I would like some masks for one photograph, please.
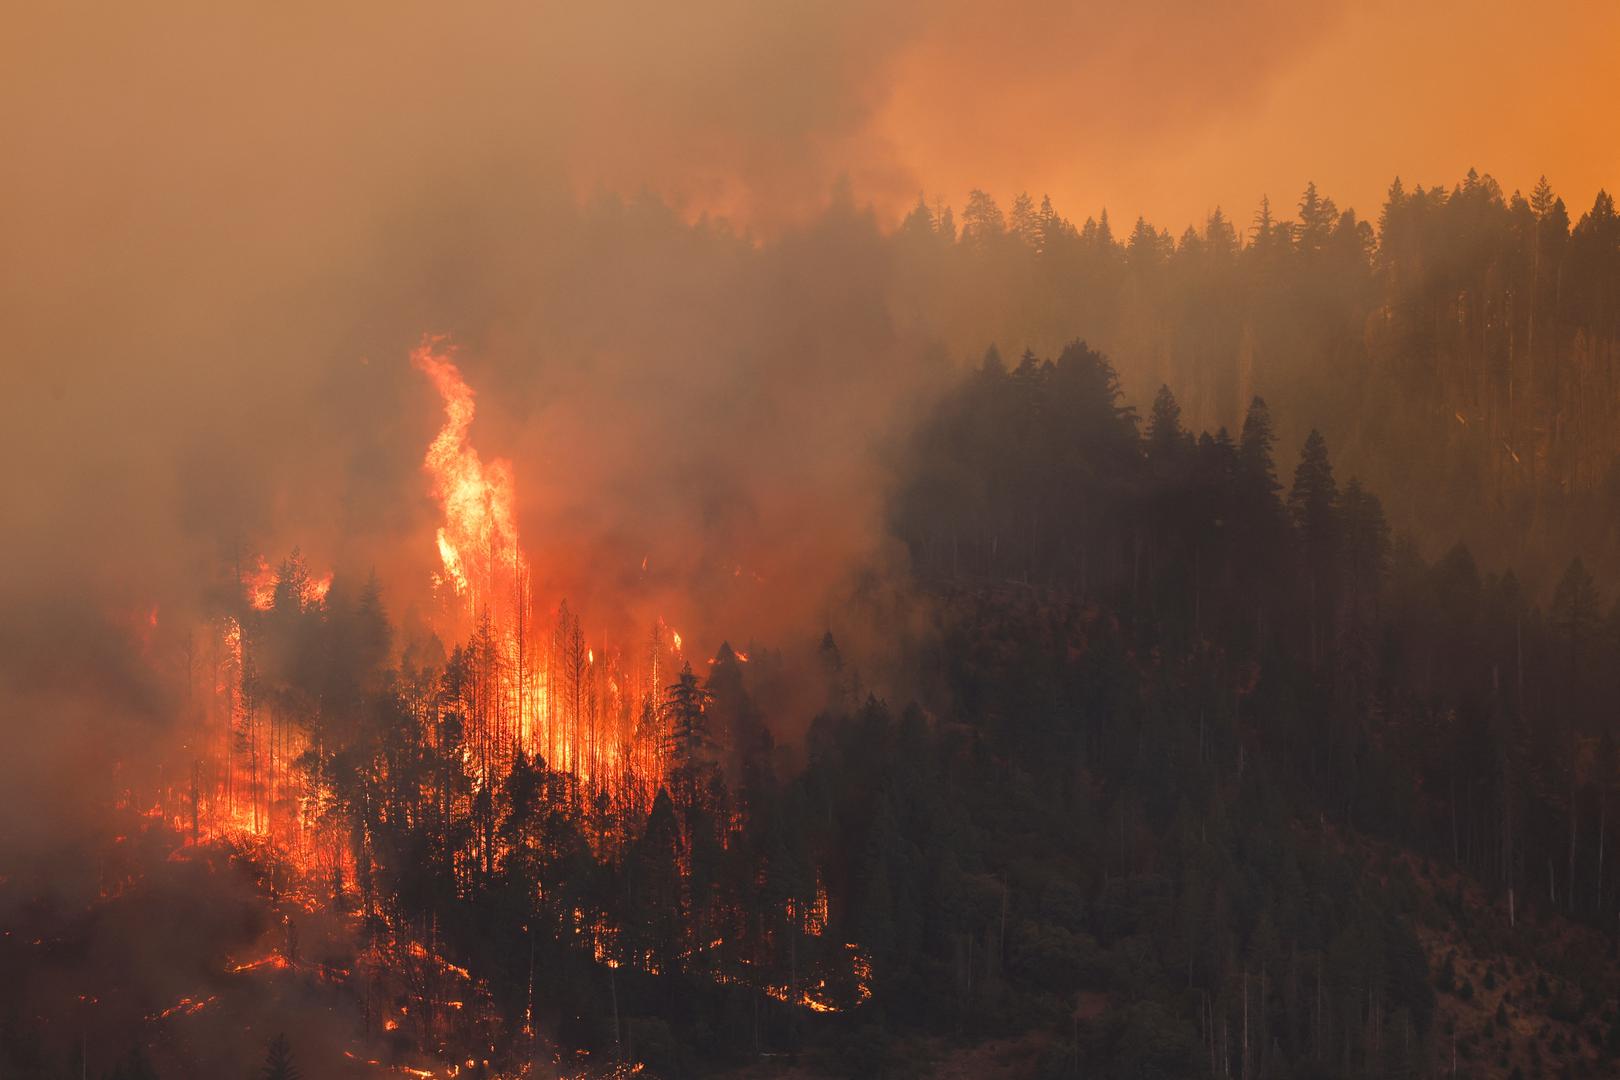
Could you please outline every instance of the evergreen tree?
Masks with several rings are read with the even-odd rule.
[[[1308,622],[1311,660],[1313,667],[1320,661],[1325,643],[1325,621],[1333,606],[1334,569],[1337,558],[1338,537],[1338,495],[1325,441],[1314,428],[1307,437],[1289,494],[1288,507],[1299,537],[1309,600]]]
[[[685,662],[675,684],[669,685],[665,706],[671,721],[671,742],[678,761],[685,765],[704,760],[712,751],[714,743],[709,727],[708,709],[711,699],[710,693],[699,682],[689,662]]]
[[[1240,482],[1252,498],[1263,501],[1271,498],[1281,489],[1276,477],[1273,456],[1275,437],[1269,411],[1264,400],[1256,395],[1249,404],[1241,430],[1238,448],[1238,462]]]
[[[267,1047],[265,1064],[260,1073],[261,1080],[301,1080],[302,1075],[294,1062],[290,1041],[284,1033],[279,1033],[270,1040]]]
[[[1185,437],[1180,422],[1181,410],[1168,386],[1162,384],[1155,396],[1147,426],[1148,449],[1150,456],[1163,458],[1174,454],[1183,448]]]
[[[971,247],[982,249],[987,245],[993,244],[1005,235],[1006,225],[1003,213],[992,198],[982,190],[974,189],[969,195],[968,201],[964,209],[961,229],[962,241]]]

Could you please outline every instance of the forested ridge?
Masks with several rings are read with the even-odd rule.
[[[1376,228],[1308,189],[1292,222],[1263,209],[1244,236],[1220,213],[1176,240],[1141,223],[1120,243],[1104,217],[1078,227],[1024,198],[1005,216],[981,194],[961,214],[923,204],[893,233],[870,236],[893,263],[898,319],[1033,347],[1014,358],[992,348],[935,400],[895,451],[885,530],[906,552],[903,578],[872,587],[906,597],[908,671],[870,671],[824,627],[805,627],[806,648],[721,645],[710,660],[670,671],[661,701],[620,721],[669,759],[666,784],[620,799],[534,755],[491,756],[467,742],[495,657],[486,639],[451,648],[398,639],[378,585],[340,579],[316,602],[296,556],[283,563],[267,610],[221,594],[245,641],[241,691],[299,728],[321,828],[345,837],[357,860],[311,886],[362,928],[356,950],[394,958],[425,941],[488,1007],[450,1006],[425,974],[392,1036],[398,1050],[487,1043],[495,1070],[533,1060],[538,1044],[669,1077],[797,1067],[818,1075],[925,1075],[931,1058],[996,1039],[1020,1042],[1019,1075],[1127,1078],[1611,1074],[1620,1051],[1620,984],[1613,961],[1620,899],[1609,814],[1620,786],[1620,600],[1614,593],[1620,506],[1620,223],[1606,194],[1575,223],[1545,184],[1526,200],[1472,174],[1452,191],[1394,186]],[[20,1002],[0,996],[0,1063],[29,1076],[72,1072],[30,1037]],[[815,719],[802,739],[780,735],[779,716],[802,705],[804,668],[814,671]],[[275,887],[274,855],[241,851]],[[149,1076],[136,1059],[111,1076]]]
[[[1075,225],[1047,201],[1020,196],[1006,213],[987,195],[976,192],[961,211],[919,203],[893,240],[913,312],[922,325],[950,327],[950,339],[1032,346],[1051,355],[1072,339],[1084,338],[1110,356],[1134,399],[1145,402],[1160,383],[1171,385],[1197,427],[1236,429],[1252,395],[1271,402],[1291,443],[1315,426],[1385,499],[1393,518],[1434,546],[1469,540],[1492,563],[1548,576],[1536,584],[1550,588],[1564,562],[1580,553],[1604,576],[1614,573],[1620,477],[1614,455],[1620,408],[1620,220],[1606,191],[1586,210],[1571,210],[1543,178],[1529,194],[1505,193],[1491,176],[1472,173],[1451,188],[1394,183],[1375,215],[1340,209],[1312,184],[1291,208],[1265,201],[1247,222],[1217,210],[1176,237],[1139,218],[1128,228],[1110,223],[1106,211]]]
[[[1429,563],[1389,533],[1377,495],[1336,473],[1324,439],[1312,431],[1291,468],[1278,469],[1270,410],[1254,399],[1238,435],[1187,432],[1167,387],[1140,423],[1105,357],[1076,342],[1050,362],[1028,354],[1010,370],[993,351],[917,433],[892,523],[910,552],[933,628],[915,703],[874,698],[828,634],[818,648],[825,703],[802,748],[775,747],[768,730],[777,657],[722,648],[703,677],[683,670],[664,701],[674,765],[669,786],[620,819],[580,798],[579,780],[520,754],[493,788],[476,787],[458,736],[477,676],[477,646],[391,670],[381,595],[337,586],[324,606],[301,602],[297,561],[284,564],[277,601],[249,630],[264,639],[257,693],[297,696],[321,681],[317,747],[299,766],[330,777],[329,817],[355,833],[359,880],[325,884],[382,939],[411,927],[484,984],[509,1040],[535,1023],[564,1045],[682,1076],[785,1053],[828,1073],[904,1075],[918,1068],[917,1039],[1037,1038],[1026,1064],[1041,1076],[1425,1076],[1450,1052],[1458,1030],[1440,1031],[1436,984],[1458,991],[1421,942],[1480,911],[1514,910],[1504,954],[1563,973],[1543,1000],[1519,1001],[1515,1014],[1576,1009],[1571,1043],[1544,1052],[1600,1075],[1613,1045],[1613,967],[1599,954],[1578,965],[1536,955],[1551,919],[1610,928],[1620,883],[1605,865],[1616,750],[1609,722],[1620,622],[1577,561],[1545,602],[1524,595],[1511,573],[1482,572],[1462,546]],[[1485,1069],[1543,1053],[1540,1041],[1516,1044],[1464,1030],[1464,1058]],[[428,1015],[426,1032],[455,1032],[459,1017]]]

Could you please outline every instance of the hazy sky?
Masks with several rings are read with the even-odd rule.
[[[275,526],[278,543],[389,525],[423,507],[400,508],[436,412],[402,358],[425,330],[459,333],[491,387],[492,452],[523,452],[533,430],[617,434],[589,460],[657,461],[667,476],[725,476],[726,439],[686,440],[691,413],[748,394],[770,403],[737,438],[812,429],[819,395],[846,401],[843,364],[901,346],[871,307],[886,288],[881,265],[854,274],[839,244],[792,243],[769,256],[775,281],[717,247],[700,260],[654,222],[620,222],[610,236],[569,217],[574,201],[649,191],[690,215],[715,209],[761,235],[780,237],[824,204],[842,176],[891,223],[922,193],[961,206],[970,187],[1048,194],[1075,221],[1105,205],[1122,228],[1138,211],[1174,233],[1218,204],[1245,223],[1263,193],[1290,207],[1307,180],[1371,217],[1389,180],[1451,185],[1472,165],[1525,189],[1544,171],[1579,216],[1599,185],[1620,179],[1620,109],[1616,105],[1620,4],[1598,0],[1408,4],[1379,0],[986,4],[979,0],[696,0],[688,4],[491,2],[470,7],[408,0],[252,5],[196,0],[126,6],[66,1],[19,10],[0,39],[0,311],[10,348],[0,426],[18,450],[0,456],[14,528],[63,560],[70,519],[92,549],[113,528],[133,551],[164,548],[173,524],[211,538]],[[576,517],[625,484],[599,477],[572,510]],[[858,434],[872,434],[897,390],[885,389]],[[101,554],[72,572],[131,576]],[[783,438],[781,461],[828,462]],[[526,450],[557,468],[564,443]],[[648,442],[695,451],[647,459]],[[793,379],[808,369],[826,382],[810,390]],[[346,489],[319,500],[336,472]]]
[[[21,450],[3,455],[15,528],[63,557],[64,519],[76,520],[93,548],[106,521],[134,548],[163,548],[173,506],[181,527],[213,538],[274,524],[287,543],[398,517],[435,410],[400,364],[424,330],[459,332],[492,385],[486,424],[510,423],[501,451],[520,451],[536,409],[554,409],[540,430],[618,433],[590,459],[643,463],[647,442],[704,449],[678,475],[713,477],[727,440],[684,440],[690,413],[744,392],[770,400],[755,426],[767,433],[811,428],[819,393],[847,399],[838,364],[900,346],[870,308],[886,287],[879,265],[858,297],[844,248],[790,243],[771,256],[779,281],[716,248],[701,262],[656,224],[622,222],[611,237],[568,217],[573,202],[649,191],[690,215],[714,209],[762,235],[781,237],[825,203],[842,176],[891,223],[922,193],[961,206],[970,187],[1049,194],[1076,221],[1106,205],[1122,228],[1138,211],[1175,233],[1217,204],[1245,223],[1262,193],[1289,207],[1307,180],[1371,217],[1389,180],[1452,184],[1472,165],[1525,189],[1544,171],[1578,216],[1600,185],[1620,178],[1620,114],[1613,51],[1620,38],[1620,4],[1566,0],[1543,5],[1266,0],[987,4],[968,0],[695,0],[691,4],[494,2],[469,8],[433,2],[246,5],[174,0],[145,6],[66,2],[26,7],[0,37],[1,314],[10,347],[1,427]],[[820,305],[814,345],[792,315]],[[312,497],[336,471],[348,487],[325,501]],[[826,462],[787,440],[781,460]],[[557,468],[563,444],[528,451]],[[812,392],[793,378],[808,369],[827,381]],[[599,479],[574,514],[601,504]]]
[[[995,16],[980,38],[944,32],[901,54],[895,88],[877,119],[911,172],[952,201],[974,183],[1001,195],[1021,189],[1050,192],[1060,208],[1108,206],[1117,218],[1141,213],[1174,232],[1218,203],[1244,222],[1262,193],[1290,208],[1307,180],[1372,217],[1394,173],[1413,183],[1452,185],[1470,166],[1495,175],[1506,190],[1531,188],[1543,172],[1577,212],[1588,207],[1598,187],[1620,183],[1620,69],[1613,60],[1620,41],[1620,5],[1599,0],[1562,0],[1531,6],[1497,0],[1470,2],[1251,3],[1229,5],[1145,4],[1128,20],[1099,5],[1083,5],[1069,18]]]
[[[921,191],[960,206],[968,189],[1046,192],[1073,218],[1106,204],[1117,218],[1144,214],[1175,231],[1219,202],[1243,220],[1263,192],[1289,205],[1306,180],[1369,213],[1397,170],[1410,183],[1451,183],[1472,165],[1525,189],[1544,171],[1577,210],[1620,171],[1620,77],[1613,62],[1620,6],[1606,0],[1552,0],[1548,3],[1239,0],[1229,3],[886,2],[701,0],[690,4],[349,4],[215,5],[187,1],[150,5],[33,5],[13,18],[0,52],[8,180],[41,199],[82,192],[101,205],[185,197],[202,227],[235,211],[316,221],[323,212],[353,216],[354,203],[436,181],[444,170],[526,169],[583,191],[652,189],[692,210],[714,208],[767,230],[819,201],[838,175],[848,173],[859,196],[897,213]]]

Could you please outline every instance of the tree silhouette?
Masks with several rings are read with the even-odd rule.
[[[268,1042],[265,1064],[259,1075],[262,1080],[301,1080],[302,1075],[294,1062],[290,1041],[284,1033],[279,1033]]]

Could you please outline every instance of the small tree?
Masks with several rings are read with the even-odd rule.
[[[260,1074],[262,1080],[301,1080],[301,1074],[293,1060],[290,1042],[285,1033],[278,1033],[268,1043],[265,1066]]]

